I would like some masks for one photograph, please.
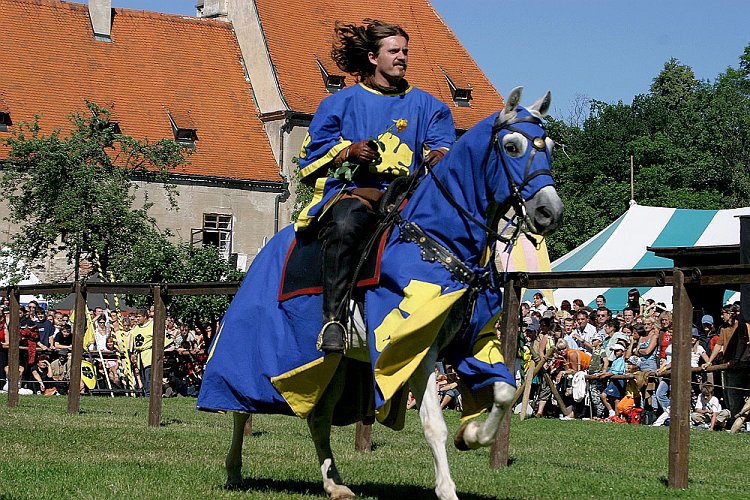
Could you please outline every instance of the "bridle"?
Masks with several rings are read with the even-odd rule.
[[[510,194],[508,204],[513,207],[515,214],[512,218],[502,217],[506,222],[504,229],[500,233],[475,217],[456,201],[435,173],[432,167],[425,163],[426,171],[432,178],[443,196],[461,215],[474,223],[484,230],[490,239],[512,246],[521,234],[525,234],[536,246],[536,239],[530,233],[530,228],[534,226],[526,211],[525,204],[527,200],[522,195],[523,189],[535,178],[542,175],[552,176],[551,170],[547,168],[540,168],[531,173],[531,168],[534,158],[538,151],[544,151],[550,161],[549,154],[546,144],[546,133],[535,137],[513,125],[520,123],[533,123],[541,126],[542,120],[532,115],[521,118],[515,117],[509,120],[498,121],[493,125],[491,137],[481,168],[486,169],[492,149],[494,149],[502,164],[508,184]],[[520,185],[516,183],[502,149],[499,133],[504,130],[518,133],[529,141],[532,147],[525,166],[523,179]],[[512,236],[508,237],[502,235],[508,228],[513,228]]]

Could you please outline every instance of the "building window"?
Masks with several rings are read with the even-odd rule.
[[[225,259],[229,259],[232,248],[232,215],[224,214],[203,214],[202,242],[203,246],[211,245],[217,247],[219,252]]]
[[[341,89],[345,87],[345,77],[342,75],[334,74],[330,74],[326,69],[320,60],[316,56],[316,61],[318,65],[322,75],[324,84],[326,89],[329,93],[334,93]]]
[[[1,97],[0,98],[0,131],[7,132],[9,127],[12,126],[12,121],[10,115],[10,110]]]
[[[472,98],[471,92],[472,92],[470,85],[458,86],[456,84],[446,71],[441,69],[444,74],[450,90],[454,104],[461,107],[470,107],[470,101]]]
[[[192,120],[189,112],[180,112],[172,110],[167,110],[168,115],[172,129],[175,141],[182,146],[193,148],[195,147],[195,141],[198,140],[197,133],[197,129]]]

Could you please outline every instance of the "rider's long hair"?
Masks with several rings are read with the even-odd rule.
[[[390,24],[375,19],[365,19],[363,26],[342,23],[337,21],[334,28],[335,39],[331,53],[332,58],[340,69],[361,79],[374,73],[374,67],[370,62],[367,55],[371,52],[377,54],[383,39],[392,36],[403,36],[408,42],[409,37],[405,30],[398,25]]]

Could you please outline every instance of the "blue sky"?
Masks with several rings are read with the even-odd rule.
[[[631,102],[635,95],[647,92],[651,82],[669,58],[674,57],[693,68],[697,78],[712,80],[729,66],[737,66],[739,57],[750,42],[750,0],[714,0],[710,2],[693,0],[450,0],[431,0],[434,6],[484,72],[503,96],[518,84],[526,87],[526,102],[535,99],[548,89],[553,92],[553,112],[565,119],[577,94],[608,102]],[[195,15],[195,0],[113,0],[113,6]]]

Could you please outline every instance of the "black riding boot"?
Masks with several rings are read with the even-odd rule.
[[[360,249],[377,217],[365,204],[355,198],[347,198],[336,203],[331,209],[331,217],[322,235],[323,241],[323,315],[324,325],[318,339],[318,349],[324,352],[343,352],[345,348],[345,337],[348,321],[346,300],[349,286],[359,259]]]

